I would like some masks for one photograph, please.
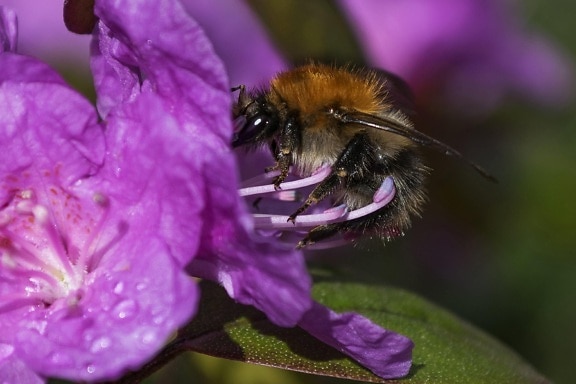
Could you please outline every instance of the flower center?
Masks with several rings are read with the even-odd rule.
[[[95,254],[90,247],[93,242],[95,234],[106,212],[106,204],[101,202],[95,196],[93,203],[86,207],[81,200],[59,187],[52,186],[37,188],[7,190],[11,197],[0,209],[0,261],[1,281],[5,287],[2,291],[4,305],[0,306],[0,311],[13,309],[25,305],[39,305],[48,306],[58,299],[66,297],[72,301],[76,300],[85,278],[91,267],[91,255]]]

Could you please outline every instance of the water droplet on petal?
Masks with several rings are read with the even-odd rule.
[[[115,294],[121,294],[123,292],[124,288],[124,283],[122,282],[118,282],[115,286],[113,290]]]
[[[137,311],[137,305],[135,301],[133,300],[124,300],[119,303],[114,307],[113,312],[114,313],[115,313],[118,318],[122,319],[126,319],[132,317]]]
[[[14,346],[8,344],[0,343],[0,359],[2,359],[6,358],[11,355],[14,351]]]
[[[86,370],[88,374],[92,374],[96,371],[96,367],[95,366],[91,364],[86,367]]]
[[[90,351],[93,353],[97,353],[102,351],[110,347],[111,343],[111,339],[107,337],[104,336],[97,339],[92,343]]]
[[[144,344],[150,344],[156,340],[156,332],[152,329],[148,330],[146,330],[142,332],[141,338],[141,342]]]
[[[57,366],[65,366],[71,364],[72,364],[72,360],[70,356],[66,354],[58,352],[54,352],[50,354],[49,353],[48,359],[52,365]]]
[[[137,290],[140,291],[144,290],[147,286],[146,283],[141,282],[137,284],[136,287]]]

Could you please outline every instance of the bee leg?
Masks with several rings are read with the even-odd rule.
[[[277,156],[277,160],[275,165],[265,169],[265,172],[277,171],[278,169],[280,172],[280,174],[274,178],[273,184],[276,191],[281,189],[280,185],[285,179],[288,176],[290,164],[290,157],[280,152]]]
[[[341,230],[342,226],[338,224],[342,223],[331,224],[321,225],[314,228],[300,241],[298,243],[296,247],[297,249],[301,249],[307,246],[335,235]]]
[[[363,165],[369,162],[367,158],[370,154],[369,148],[371,148],[369,138],[365,131],[358,133],[350,140],[341,154],[332,167],[332,172],[321,182],[320,182],[310,194],[304,204],[300,207],[289,217],[288,221],[295,222],[296,217],[312,205],[320,201],[333,192],[337,187],[346,182],[350,176],[358,173]]]
[[[292,154],[295,148],[300,147],[301,137],[301,128],[295,115],[288,115],[286,118],[281,130],[279,138],[280,144],[278,153],[275,153],[276,161],[275,165],[266,169],[267,172],[275,170],[279,170],[280,174],[275,178],[273,182],[275,189],[280,190],[280,185],[286,178],[289,172],[289,168],[292,163]]]
[[[294,223],[297,216],[303,212],[311,206],[317,203],[328,195],[339,185],[341,181],[339,176],[335,173],[331,173],[312,191],[302,206],[299,207],[294,213],[289,216],[288,221],[292,222]]]

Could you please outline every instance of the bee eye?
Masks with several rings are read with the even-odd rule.
[[[257,115],[247,120],[242,116],[237,119],[235,123],[236,127],[232,143],[233,147],[235,147],[246,144],[253,141],[268,125],[270,121],[267,115],[260,114],[262,115]]]

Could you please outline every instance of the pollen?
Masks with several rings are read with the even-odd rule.
[[[34,193],[32,190],[28,189],[26,190],[21,190],[19,194],[20,198],[30,200],[28,199],[32,199],[34,197]]]

